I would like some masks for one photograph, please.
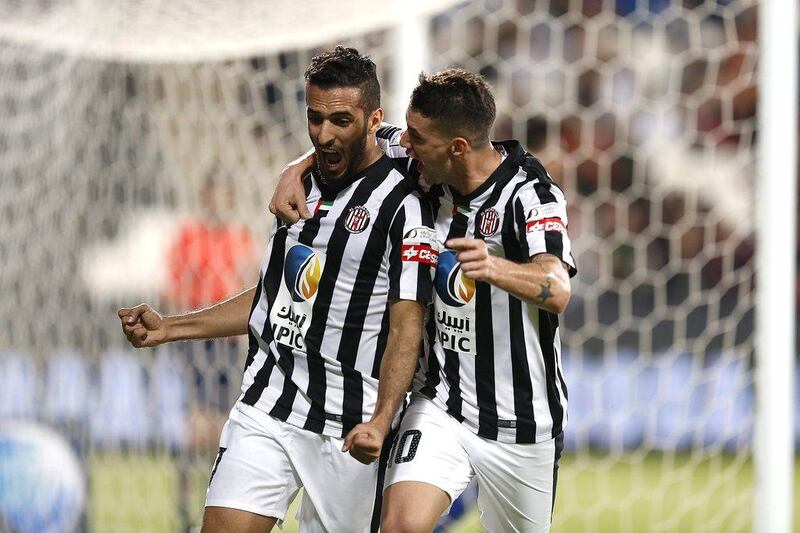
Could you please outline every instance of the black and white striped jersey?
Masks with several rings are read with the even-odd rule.
[[[567,390],[562,371],[558,317],[485,282],[476,282],[463,275],[453,252],[442,247],[436,272],[434,306],[426,327],[429,344],[413,387],[481,437],[504,442],[531,443],[550,439],[561,433],[566,423]],[[548,253],[560,258],[567,266],[572,277],[576,272],[567,230],[566,199],[537,159],[525,151],[517,141],[493,143],[504,156],[504,160],[483,185],[465,197],[445,185],[432,189],[437,237],[442,244],[452,237],[472,237],[485,240],[491,254],[521,263],[540,253]],[[379,133],[382,147],[389,155],[400,159],[404,168],[413,170],[414,165],[399,145],[399,128],[383,127]]]
[[[249,320],[250,346],[243,379],[240,408],[258,415],[260,411],[309,431],[339,437],[372,415],[377,397],[380,363],[389,333],[389,304],[394,298],[430,302],[437,255],[431,207],[414,189],[415,185],[396,170],[393,160],[384,156],[366,170],[346,182],[326,185],[314,176],[305,180],[307,202],[314,216],[289,227],[275,220]]]

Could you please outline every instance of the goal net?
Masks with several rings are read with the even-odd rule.
[[[559,472],[554,531],[609,532],[674,531],[744,531],[751,528],[754,496],[753,443],[754,216],[756,4],[750,1],[640,1],[484,0],[405,3],[255,2],[0,0],[0,325],[0,419],[30,419],[59,429],[79,456],[89,483],[80,527],[92,531],[173,531],[197,525],[221,423],[237,394],[245,352],[240,341],[184,343],[153,351],[129,351],[119,330],[115,309],[145,301],[166,312],[208,305],[254,282],[271,220],[266,208],[279,168],[308,148],[302,74],[312,55],[339,42],[370,54],[378,66],[385,109],[401,109],[407,95],[395,93],[404,50],[395,37],[398,23],[417,18],[424,28],[427,71],[458,65],[482,73],[494,87],[499,111],[493,137],[518,139],[540,158],[567,195],[571,237],[579,270],[562,323],[563,360],[569,392],[567,447]],[[448,527],[478,528],[476,513],[468,507]],[[386,117],[402,125],[403,115]]]

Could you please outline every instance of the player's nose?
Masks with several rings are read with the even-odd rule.
[[[333,132],[332,124],[326,121],[320,126],[317,137],[317,142],[322,146],[328,146],[332,145],[335,139]]]
[[[411,145],[409,139],[408,131],[407,130],[403,130],[400,137],[400,145],[407,150],[411,150]]]

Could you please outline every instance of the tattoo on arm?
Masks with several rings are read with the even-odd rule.
[[[537,266],[546,274],[546,283],[540,283],[539,286],[541,291],[539,295],[535,297],[535,301],[540,304],[544,304],[554,295],[551,289],[552,285],[552,279],[554,276],[542,263],[536,262]]]
[[[540,284],[541,293],[534,299],[539,303],[544,304],[553,296],[553,292],[551,290],[551,281],[549,276],[545,284]]]

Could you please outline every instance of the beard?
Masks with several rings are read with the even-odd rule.
[[[330,173],[328,169],[324,166],[322,157],[317,149],[317,168],[324,182],[330,182],[335,181],[353,176],[361,164],[367,147],[367,139],[368,127],[366,123],[359,135],[348,145],[342,148],[342,154],[348,164],[341,173],[337,175]]]

